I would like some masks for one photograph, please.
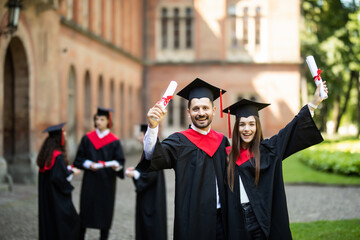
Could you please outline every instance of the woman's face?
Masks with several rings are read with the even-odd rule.
[[[242,117],[240,118],[239,127],[239,131],[242,142],[242,147],[247,149],[254,138],[256,131],[256,121],[254,116],[250,116],[248,117]]]

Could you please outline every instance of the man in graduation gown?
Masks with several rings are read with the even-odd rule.
[[[124,178],[124,173],[123,168],[125,160],[119,138],[110,132],[111,122],[111,109],[107,109],[99,107],[97,113],[94,117],[96,130],[87,133],[82,139],[78,149],[74,164],[77,167],[84,170],[81,193],[80,204],[81,229],[80,238],[84,240],[86,228],[91,228],[100,229],[101,239],[107,239],[109,234],[109,230],[111,226],[113,216],[116,188],[116,177]],[[108,166],[109,162],[112,165]]]
[[[39,153],[37,162],[39,166],[38,184],[39,204],[39,240],[45,240],[50,239],[77,240],[80,228],[80,220],[72,201],[72,195],[73,187],[70,182],[73,174],[80,171],[76,169],[68,169],[68,168],[65,162],[63,152],[65,153],[64,144],[60,145],[61,142],[53,139],[63,139],[62,127],[66,124],[64,123],[47,128],[44,132],[48,132],[49,136],[45,141]],[[46,164],[46,161],[45,157],[49,158],[49,164]],[[59,142],[58,146],[54,145],[55,142]]]
[[[166,198],[165,179],[163,170],[151,172],[142,172],[138,169],[134,169],[132,166],[126,169],[126,176],[132,178],[136,188],[136,240],[147,240],[151,239],[158,240],[167,240],[167,223]],[[143,141],[143,137],[148,125],[141,124],[141,136],[139,140]]]
[[[290,228],[282,170],[282,161],[291,155],[299,151],[319,143],[323,140],[321,134],[312,118],[314,109],[314,104],[310,103],[303,107],[290,123],[289,123],[275,135],[268,139],[261,140],[260,149],[260,179],[256,187],[254,171],[253,157],[248,155],[241,157],[241,162],[237,162],[234,177],[234,192],[228,192],[229,239],[251,239],[246,230],[245,232],[245,220],[244,211],[250,203],[258,223],[265,236],[265,239],[282,240],[292,239]],[[259,108],[259,103],[252,103],[248,100],[243,99],[223,111],[226,112],[229,110],[238,118],[252,116],[258,116],[257,112]],[[314,96],[316,106],[321,102],[318,88]],[[246,196],[247,203],[243,203],[244,196],[242,194]]]
[[[158,125],[167,112],[157,103],[147,114],[149,126],[144,138],[144,153],[142,159],[137,168],[143,171],[150,171],[174,168],[176,178],[175,187],[175,206],[174,239],[201,239],[205,240],[226,239],[226,200],[224,184],[224,173],[226,162],[226,148],[229,144],[227,138],[211,129],[211,123],[216,109],[212,102],[226,91],[215,87],[197,78],[177,94],[189,100],[188,113],[192,121],[191,128],[185,131],[172,134],[161,143],[157,137]]]

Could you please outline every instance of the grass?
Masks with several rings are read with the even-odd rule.
[[[283,171],[284,179],[285,183],[312,183],[321,184],[342,185],[360,185],[360,176],[350,176],[331,173],[317,171],[301,162],[293,155],[283,161]]]
[[[350,240],[356,240],[360,239],[360,219],[355,219],[351,220],[326,221],[321,221],[302,223],[291,223],[290,226],[292,234],[294,240],[345,240],[343,239]]]

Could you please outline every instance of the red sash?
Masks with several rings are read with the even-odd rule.
[[[99,138],[96,132],[97,131],[93,131],[86,134],[89,139],[95,148],[97,150],[105,146],[106,145],[111,143],[119,139],[118,137],[117,137],[112,133],[111,132],[104,137],[103,138]]]
[[[46,171],[51,169],[54,166],[56,157],[60,155],[61,153],[60,151],[56,150],[54,150],[50,165],[48,167],[45,163],[44,168],[40,169],[39,167],[39,172],[43,172],[42,173]]]
[[[190,141],[195,145],[206,153],[211,157],[213,156],[219,147],[221,143],[223,138],[223,134],[216,132],[211,129],[209,133],[206,135],[201,134],[196,131],[192,129],[188,129],[179,133],[183,134]]]

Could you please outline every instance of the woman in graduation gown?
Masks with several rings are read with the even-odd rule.
[[[305,105],[290,123],[289,123],[275,135],[268,139],[263,139],[261,127],[258,115],[259,110],[269,105],[244,99],[223,110],[237,116],[233,131],[232,146],[227,149],[229,154],[227,170],[228,196],[229,239],[266,239],[287,240],[292,238],[290,229],[282,171],[282,160],[299,151],[316,144],[320,143],[323,139],[312,118],[313,112],[322,101],[319,95],[320,86],[318,87],[311,103]],[[324,86],[327,93],[326,85]]]
[[[73,186],[69,183],[74,173],[79,173],[79,169],[68,167],[67,164],[66,153],[64,145],[64,134],[62,129],[65,124],[64,123],[47,128],[44,132],[48,132],[49,134],[42,146],[37,159],[37,164],[39,168],[38,195],[39,194],[39,240],[60,239],[70,240],[77,239],[80,228],[80,220],[72,201],[72,194]]]

